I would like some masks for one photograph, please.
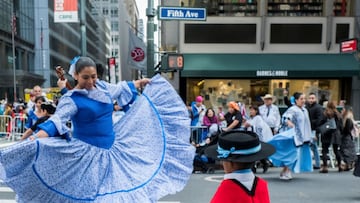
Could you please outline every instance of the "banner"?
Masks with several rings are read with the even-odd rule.
[[[140,70],[146,70],[147,66],[146,54],[146,46],[144,42],[134,34],[130,28],[129,29],[129,50],[128,63],[132,68]]]
[[[54,21],[55,23],[60,22],[78,22],[78,1],[76,0],[54,0]]]
[[[108,61],[109,69],[109,73],[110,83],[115,84],[116,84],[116,70],[115,72],[116,65],[116,61],[115,57],[111,57],[113,58],[109,58]]]

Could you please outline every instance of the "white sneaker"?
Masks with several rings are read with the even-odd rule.
[[[284,172],[286,173],[281,173],[280,175],[280,179],[283,180],[291,180],[292,178],[291,172]]]

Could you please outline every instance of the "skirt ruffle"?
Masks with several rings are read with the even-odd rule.
[[[152,79],[151,84],[146,87],[143,94],[139,97],[128,112],[119,122],[114,124],[114,129],[116,136],[113,146],[109,149],[98,148],[74,138],[69,142],[59,138],[46,138],[33,141],[26,141],[9,147],[0,151],[0,176],[8,186],[12,188],[17,194],[19,202],[155,202],[163,196],[175,193],[183,189],[191,174],[195,149],[189,144],[190,128],[190,122],[186,106],[171,85],[158,74]]]
[[[304,144],[301,146],[296,147],[294,140],[295,132],[294,128],[292,128],[275,135],[268,143],[274,146],[276,150],[274,154],[269,157],[274,166],[278,167],[282,167],[286,166],[294,172],[296,173],[307,172],[312,172],[312,160],[311,155],[310,148],[308,144]]]

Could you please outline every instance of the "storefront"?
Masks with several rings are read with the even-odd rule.
[[[342,55],[338,54],[184,54],[185,67],[181,74],[180,94],[185,98],[187,103],[189,103],[194,100],[195,96],[200,95],[204,95],[206,106],[216,108],[219,106],[226,106],[227,102],[233,100],[243,102],[247,105],[257,103],[261,103],[261,96],[269,93],[277,97],[275,103],[284,108],[284,89],[288,89],[290,96],[295,92],[302,92],[306,94],[312,92],[316,93],[321,100],[335,101],[338,103],[342,100],[346,100],[349,105],[353,93],[352,90],[353,76],[359,75],[359,65],[354,55],[350,54],[346,54]]]

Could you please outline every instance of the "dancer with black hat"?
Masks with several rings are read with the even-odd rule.
[[[260,141],[256,133],[245,131],[231,131],[220,134],[218,144],[210,147],[204,151],[207,156],[221,160],[225,173],[223,182],[221,183],[211,201],[211,203],[247,203],[254,202],[269,203],[270,201],[269,193],[267,183],[264,179],[255,176],[251,169],[256,161],[266,158],[275,152],[275,148],[271,145]]]

